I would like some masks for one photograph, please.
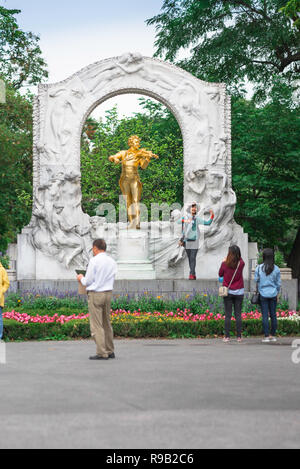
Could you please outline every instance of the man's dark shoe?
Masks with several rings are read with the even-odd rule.
[[[109,357],[103,357],[99,355],[97,355],[89,357],[90,360],[108,360]]]
[[[109,358],[114,359],[115,357],[115,353],[113,352],[109,354],[108,357]]]

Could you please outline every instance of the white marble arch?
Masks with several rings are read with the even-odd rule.
[[[230,98],[226,95],[225,84],[207,83],[202,81],[174,65],[156,59],[144,57],[138,53],[128,53],[121,56],[101,61],[84,68],[64,81],[53,84],[39,85],[39,91],[34,104],[34,190],[47,180],[47,168],[71,168],[76,171],[80,171],[80,143],[82,127],[87,117],[99,104],[112,97],[126,93],[138,93],[155,98],[171,110],[178,122],[182,132],[184,148],[184,170],[185,174],[202,169],[219,169],[227,175],[229,185],[231,178],[231,131]],[[197,198],[196,192],[189,188],[189,184],[185,184],[184,193],[186,203]]]
[[[207,231],[202,247],[204,254],[236,240],[237,225],[233,221],[236,198],[231,186],[231,121],[230,98],[226,93],[224,84],[209,83],[199,80],[189,73],[169,63],[156,59],[145,57],[135,51],[120,56],[100,61],[84,68],[65,80],[57,83],[40,85],[34,101],[33,182],[33,209],[31,222],[23,231],[19,241],[18,278],[72,278],[74,267],[84,266],[88,260],[92,234],[90,217],[82,212],[81,204],[80,165],[80,150],[82,129],[86,119],[97,106],[109,98],[126,93],[136,93],[155,98],[171,110],[178,122],[183,136],[184,156],[184,203],[198,202],[203,212],[212,208],[216,215],[213,225]],[[161,275],[169,277],[166,259]],[[23,266],[22,256],[26,256],[27,271]]]

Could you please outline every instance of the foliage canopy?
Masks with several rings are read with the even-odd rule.
[[[300,129],[299,108],[292,107],[291,89],[287,86],[279,82],[272,89],[269,103],[262,107],[257,107],[253,101],[247,101],[241,98],[233,99],[232,126],[233,145],[232,149],[233,187],[237,194],[237,205],[235,217],[253,241],[257,241],[263,246],[279,246],[287,255],[291,248],[300,222],[300,162],[299,141]]]
[[[17,233],[29,222],[31,213],[32,187],[32,106],[30,98],[23,97],[17,92],[7,86],[6,95],[6,104],[0,104],[0,185],[1,189],[0,206],[0,251],[5,251],[8,243],[14,241]]]
[[[163,57],[168,60],[175,61],[178,54],[182,49],[191,48],[189,57],[177,63],[203,80],[227,83],[231,89],[238,87],[247,80],[255,85],[262,95],[271,85],[273,75],[283,74],[288,83],[298,76],[300,71],[300,32],[291,22],[289,18],[281,9],[286,3],[279,0],[229,0],[225,1],[213,0],[164,0],[161,13],[147,20],[147,25],[156,25],[156,55]]]
[[[91,215],[95,215],[95,211],[100,203],[111,203],[117,207],[120,193],[119,181],[121,168],[108,161],[108,157],[128,147],[128,137],[137,134],[141,139],[141,145],[159,155],[159,160],[152,160],[147,169],[139,171],[143,187],[142,201],[149,209],[152,202],[160,203],[167,202],[171,204],[177,202],[182,204],[183,198],[183,163],[182,136],[177,122],[173,115],[160,104],[142,98],[144,112],[138,113],[132,118],[118,118],[117,108],[114,108],[107,112],[105,121],[95,122],[88,120],[84,130],[91,134],[91,127],[95,129],[92,136],[93,148],[89,149],[88,141],[83,142],[81,156],[83,199],[83,207]]]
[[[30,32],[25,32],[20,29],[14,16],[20,13],[20,10],[8,10],[0,5],[0,77],[6,82],[10,84],[13,88],[18,89],[23,85],[34,85],[38,83],[44,78],[48,76],[45,62],[41,55],[41,50],[38,44],[40,37]]]

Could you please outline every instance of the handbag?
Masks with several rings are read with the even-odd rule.
[[[258,285],[259,279],[258,282],[256,284],[256,290],[252,295],[251,299],[250,300],[251,304],[255,305],[259,305],[260,303],[260,294],[258,289]],[[259,275],[259,268],[258,270],[258,277]]]
[[[252,296],[250,301],[251,303],[251,304],[255,305],[259,305],[260,303],[260,294],[257,290],[256,292],[254,292]]]
[[[184,230],[184,218],[182,218],[182,235],[179,242],[179,245],[185,249],[186,247],[185,235]]]
[[[222,297],[226,297],[228,296],[228,292],[232,283],[234,279],[240,264],[240,260],[239,262],[231,280],[228,286],[229,287],[224,286],[220,286],[219,289],[219,296]]]

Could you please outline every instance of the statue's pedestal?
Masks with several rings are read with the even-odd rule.
[[[148,230],[134,230],[124,229],[119,231],[118,242],[118,253],[117,257],[118,271],[116,279],[156,279],[156,274],[152,264],[149,258],[149,239]]]
[[[175,263],[178,253],[178,241],[181,236],[181,223],[162,221],[164,222],[142,222],[140,230],[128,229],[128,225],[124,223],[109,223],[103,230],[102,236],[106,240],[108,247],[108,253],[116,260],[118,267],[117,280],[127,281],[146,280],[180,280],[189,278],[189,265],[187,255],[182,255]],[[68,282],[76,279],[75,269],[86,269],[86,264],[81,266],[72,265],[68,267],[55,256],[49,257],[41,250],[33,247],[31,240],[31,228],[26,227],[18,237],[18,250],[11,254],[11,259],[16,260],[17,270],[17,281],[39,281],[39,288],[47,289],[56,282],[63,282],[68,290]],[[236,244],[240,247],[245,266],[243,274],[245,280],[251,279],[251,270],[257,257],[257,248],[256,243],[248,243],[248,236],[239,225],[233,224],[233,237],[231,241],[225,241],[216,247],[208,245],[212,238],[205,235],[210,227],[204,227],[197,257],[196,274],[198,280],[204,280],[215,281],[218,277],[218,271],[222,261],[227,255],[229,244]],[[87,238],[86,245],[92,241]],[[68,253],[73,249],[70,247]]]

